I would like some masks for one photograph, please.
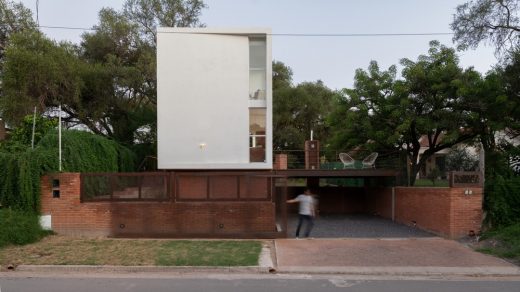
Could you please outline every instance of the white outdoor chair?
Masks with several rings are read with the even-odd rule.
[[[340,153],[339,156],[339,158],[343,164],[343,168],[355,168],[355,161],[351,156],[346,153]]]
[[[378,156],[378,154],[377,152],[373,152],[364,159],[363,160],[362,162],[363,168],[375,168],[375,162]]]

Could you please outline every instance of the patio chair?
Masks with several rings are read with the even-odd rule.
[[[339,156],[339,158],[343,164],[343,168],[355,168],[355,161],[351,156],[346,153],[340,153]]]
[[[362,163],[362,167],[365,168],[375,168],[375,162],[378,156],[378,154],[377,152],[373,152],[364,159],[363,159]]]

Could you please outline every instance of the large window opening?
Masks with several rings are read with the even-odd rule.
[[[266,42],[265,38],[250,38],[249,45],[249,72],[250,76],[249,97],[252,100],[265,100],[266,92]]]
[[[250,162],[265,162],[266,158],[266,108],[249,108],[249,135],[250,157]]]

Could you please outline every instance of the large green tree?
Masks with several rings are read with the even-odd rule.
[[[61,103],[63,111],[67,114],[64,119],[69,126],[78,125],[86,126],[93,132],[116,140],[127,145],[137,142],[151,144],[149,151],[153,151],[153,145],[156,140],[156,26],[201,26],[198,18],[205,5],[201,0],[159,0],[155,1],[127,0],[121,11],[105,8],[99,12],[99,23],[93,27],[93,31],[83,34],[81,44],[77,45],[53,42],[36,31],[21,33],[10,43],[5,61],[6,69],[2,77],[7,95],[0,98],[0,110],[9,122],[15,125],[38,104],[41,112],[54,110],[57,105]]]
[[[123,14],[130,22],[136,25],[141,36],[145,40],[150,44],[155,44],[157,39],[156,28],[160,26],[167,27],[189,27],[204,26],[199,20],[202,9],[207,7],[202,0],[127,0],[124,5]]]
[[[369,149],[400,149],[406,152],[411,163],[411,179],[412,185],[417,174],[428,158],[440,150],[474,139],[478,132],[468,127],[469,114],[465,104],[473,101],[475,97],[464,95],[464,89],[480,81],[480,76],[471,69],[463,70],[459,65],[455,51],[436,42],[432,42],[428,55],[420,56],[416,62],[405,58],[400,62],[403,66],[402,79],[397,79],[396,67],[392,66],[387,71],[381,71],[376,62],[372,62],[367,71],[359,69],[356,71],[354,89],[345,89],[329,121],[333,134],[332,144],[339,149],[350,149],[361,145]],[[428,147],[419,158],[420,142],[421,137],[427,138]]]
[[[9,39],[12,34],[20,32],[26,30],[35,30],[36,25],[32,17],[31,11],[22,4],[7,0],[0,0],[0,66],[4,55],[4,50],[6,49]]]
[[[328,137],[328,130],[324,121],[331,108],[335,92],[324,85],[322,81],[310,82],[304,82],[294,86],[292,84],[292,70],[287,66],[280,62],[273,62],[273,146],[274,150],[302,150],[304,147],[304,142],[309,139],[311,130],[314,130],[314,138],[321,141],[325,144]]]
[[[80,62],[75,53],[75,48],[71,45],[66,43],[58,44],[45,37],[37,30],[28,30],[11,35],[9,43],[5,51],[1,80],[3,91],[0,97],[0,108],[4,119],[12,125],[17,125],[26,115],[32,113],[34,106],[38,107],[40,113],[54,108],[61,103],[74,103],[79,97],[83,82],[80,76]]]

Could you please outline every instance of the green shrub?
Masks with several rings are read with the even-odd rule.
[[[41,139],[35,149],[27,148],[19,152],[0,152],[0,200],[0,205],[18,210],[38,213],[40,206],[40,177],[45,173],[58,171],[58,134],[56,130],[51,130]],[[135,170],[135,155],[128,149],[111,140],[85,131],[65,130],[62,134],[62,171],[71,172],[106,172],[131,171]]]
[[[38,215],[30,212],[16,211],[9,209],[2,209],[0,212],[0,247],[2,247],[10,244],[21,245],[35,242],[42,238],[46,233],[41,228]]]
[[[520,177],[505,177],[500,175],[496,175],[491,179],[486,180],[484,206],[488,213],[488,215],[486,219],[488,223],[495,227],[505,226],[510,225],[516,222],[520,222]]]

